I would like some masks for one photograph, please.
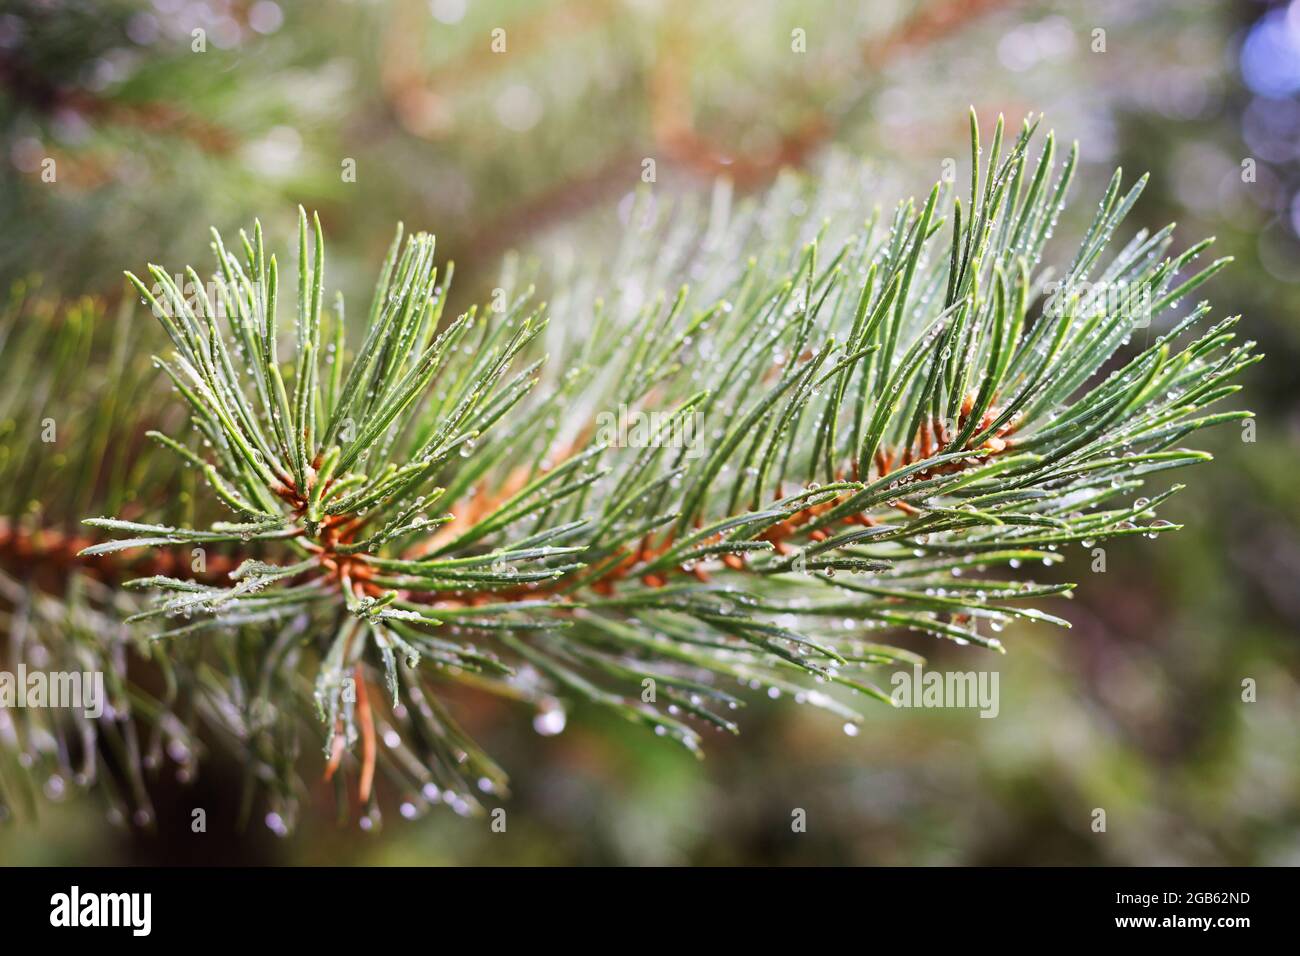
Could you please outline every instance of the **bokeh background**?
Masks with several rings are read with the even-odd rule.
[[[1075,599],[1054,608],[1075,626],[1009,628],[1004,659],[973,648],[925,648],[938,666],[1001,670],[1001,713],[878,710],[855,738],[835,720],[785,700],[752,702],[739,739],[715,739],[702,762],[652,736],[579,709],[558,737],[534,734],[530,714],[470,698],[454,702],[460,718],[513,775],[506,835],[442,809],[405,821],[392,805],[378,830],[335,821],[328,793],[287,837],[258,824],[233,831],[240,761],[218,750],[196,781],[181,783],[163,768],[152,782],[158,821],[147,831],[110,821],[94,800],[68,793],[0,827],[0,860],[6,863],[801,864],[1300,864],[1300,390],[1300,2],[920,0],[781,2],[774,0],[151,0],[2,0],[0,21],[0,283],[41,276],[46,294],[122,299],[121,269],[207,261],[208,225],[231,231],[259,215],[273,237],[290,238],[297,203],[320,210],[330,246],[331,280],[350,297],[364,297],[395,220],[436,232],[465,298],[482,297],[506,249],[544,254],[558,234],[581,256],[601,256],[600,239],[653,157],[659,191],[704,192],[720,174],[752,194],[789,166],[816,176],[832,156],[868,159],[887,205],[938,178],[945,158],[963,156],[969,103],[984,122],[1036,112],[1083,151],[1074,214],[1087,217],[1115,165],[1153,177],[1127,228],[1179,222],[1180,244],[1211,234],[1238,261],[1207,287],[1220,315],[1237,313],[1269,358],[1250,370],[1244,403],[1259,414],[1253,434],[1232,424],[1198,440],[1218,461],[1180,476],[1189,485],[1164,516],[1187,525],[1177,536],[1108,544],[1106,573],[1094,573],[1082,548],[1049,573],[1081,583]],[[189,832],[193,806],[208,809],[208,833]],[[807,810],[807,833],[791,832],[792,809]],[[1094,808],[1107,810],[1107,832],[1092,831]],[[1244,679],[1255,681],[1257,700],[1242,701]],[[119,321],[149,322],[142,308]],[[52,157],[58,179],[41,178]]]

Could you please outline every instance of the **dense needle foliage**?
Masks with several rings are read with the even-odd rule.
[[[300,791],[293,769],[311,708],[328,775],[355,769],[359,797],[374,806],[376,771],[391,776],[413,809],[438,800],[467,813],[477,791],[501,793],[506,777],[456,725],[439,692],[449,680],[535,704],[542,733],[563,727],[563,699],[584,699],[698,751],[703,728],[733,731],[744,688],[774,690],[832,711],[849,729],[871,713],[863,697],[890,703],[875,674],[918,657],[886,642],[901,629],[1001,650],[996,632],[1011,618],[1067,623],[1030,605],[1071,587],[1034,583],[1014,568],[1060,560],[1063,546],[1175,529],[1154,511],[1177,487],[1144,491],[1149,476],[1209,458],[1178,446],[1195,429],[1249,414],[1204,410],[1236,390],[1232,377],[1257,358],[1204,303],[1187,307],[1188,294],[1224,263],[1188,270],[1209,241],[1172,253],[1172,228],[1111,242],[1144,182],[1125,189],[1117,171],[1073,257],[1052,270],[1041,260],[1065,201],[1077,153],[1059,157],[1051,135],[1031,157],[1032,121],[1005,149],[1000,121],[985,159],[973,118],[969,196],[938,184],[924,201],[869,215],[842,170],[818,189],[786,180],[763,199],[734,206],[724,186],[702,213],[679,207],[659,222],[639,205],[608,268],[551,274],[552,303],[541,302],[511,258],[491,301],[453,318],[446,313],[452,269],[438,267],[432,235],[396,235],[363,323],[327,294],[320,222],[301,214],[294,302],[258,226],[230,247],[214,234],[217,270],[207,286],[192,269],[181,284],[161,266],[130,280],[167,332],[172,351],[156,361],[189,407],[192,431],[150,432],[161,448],[144,457],[176,456],[230,514],[184,525],[99,516],[85,524],[114,536],[83,549],[91,564],[129,557],[144,574],[126,585],[148,597],[133,615],[199,702],[194,716],[241,743],[286,818]]]

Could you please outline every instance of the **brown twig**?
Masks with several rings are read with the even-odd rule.
[[[107,584],[116,584],[131,577],[160,575],[187,578],[208,584],[225,579],[236,566],[234,559],[224,555],[205,556],[203,571],[195,571],[192,563],[176,552],[155,549],[87,556],[79,553],[97,542],[88,537],[70,534],[58,528],[35,528],[14,527],[8,520],[0,519],[0,564],[12,573],[47,583],[61,582],[73,571],[80,570]]]
[[[356,684],[358,721],[361,729],[363,759],[358,790],[359,801],[364,804],[369,800],[373,783],[377,754],[375,726],[362,666],[358,663],[354,672]]]

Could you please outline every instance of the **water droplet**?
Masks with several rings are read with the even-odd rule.
[[[533,723],[534,730],[539,734],[545,736],[553,736],[563,732],[567,722],[567,715],[563,708],[555,701],[544,703],[534,718]]]

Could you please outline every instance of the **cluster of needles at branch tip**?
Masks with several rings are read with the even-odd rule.
[[[152,435],[185,462],[233,517],[183,527],[102,517],[86,524],[119,535],[82,551],[105,560],[126,549],[206,548],[239,562],[222,581],[158,572],[132,582],[154,598],[133,619],[161,623],[167,641],[233,629],[265,635],[256,654],[266,681],[310,678],[330,779],[340,767],[356,769],[361,800],[373,807],[379,773],[422,805],[436,799],[470,813],[478,792],[502,793],[506,777],[443,706],[454,683],[534,705],[545,733],[563,726],[562,700],[587,702],[699,751],[701,728],[737,729],[731,715],[751,688],[829,709],[851,729],[871,713],[857,699],[890,700],[872,674],[922,658],[881,638],[902,631],[1001,650],[998,633],[1009,620],[1066,622],[1025,602],[1069,593],[1071,585],[1036,583],[1002,569],[1059,561],[1066,546],[1172,530],[1154,511],[1178,486],[1140,495],[1152,475],[1209,458],[1179,445],[1192,431],[1249,414],[1205,409],[1238,390],[1232,379],[1259,356],[1190,294],[1227,261],[1193,268],[1209,241],[1175,251],[1172,227],[1115,240],[1146,179],[1126,188],[1117,171],[1069,260],[1053,267],[1043,261],[1077,163],[1030,119],[1006,142],[1001,118],[985,148],[972,113],[969,192],[937,184],[924,200],[869,213],[860,175],[832,165],[819,185],[785,177],[762,198],[736,203],[723,183],[705,203],[635,204],[619,245],[600,263],[546,273],[508,256],[490,305],[444,316],[453,269],[437,266],[432,236],[395,237],[364,319],[346,319],[341,296],[326,306],[322,227],[300,210],[294,319],[284,321],[279,266],[257,226],[231,249],[214,233],[216,300],[189,299],[161,266],[131,282],[166,330],[172,350],[156,361],[190,409],[193,436]]]

